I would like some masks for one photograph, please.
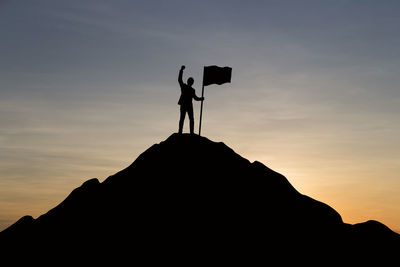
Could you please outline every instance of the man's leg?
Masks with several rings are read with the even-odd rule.
[[[190,133],[193,134],[194,134],[194,120],[193,107],[192,105],[187,108],[189,109],[187,109],[190,122]]]
[[[183,106],[182,104],[180,107],[180,113],[179,128],[179,133],[182,134],[184,122],[186,111],[186,110]]]

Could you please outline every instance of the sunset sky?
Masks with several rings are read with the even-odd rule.
[[[186,65],[184,77],[194,76],[197,95],[201,94],[202,67],[206,65],[231,66],[233,71],[231,84],[205,87],[202,135],[214,141],[222,141],[251,162],[257,160],[285,176],[297,190],[329,205],[339,212],[346,223],[354,223],[375,219],[400,232],[400,1],[341,1],[287,1],[283,0],[269,1],[127,1],[76,0],[60,1],[48,0],[22,1],[0,0],[0,231],[28,213],[36,218],[61,202],[71,191],[90,178],[98,177],[100,181],[129,165],[142,152],[153,144],[164,140],[178,129],[180,91],[177,80],[180,65]],[[195,102],[195,115],[197,132],[200,105]]]

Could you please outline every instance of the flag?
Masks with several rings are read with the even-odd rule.
[[[204,67],[203,80],[203,86],[207,86],[211,84],[216,84],[220,85],[226,83],[230,83],[231,81],[232,68],[228,67],[219,67],[214,65],[212,66],[206,66]]]

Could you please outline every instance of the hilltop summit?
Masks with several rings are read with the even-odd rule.
[[[302,194],[295,189],[284,176],[270,169],[259,162],[251,162],[236,153],[223,143],[211,141],[204,137],[186,134],[173,134],[163,142],[153,145],[139,156],[129,167],[109,177],[102,184],[95,178],[85,182],[56,207],[36,219],[26,216],[0,233],[0,245],[8,244],[10,248],[26,249],[61,248],[69,251],[81,246],[88,248],[105,248],[109,251],[117,251],[121,248],[128,249],[138,257],[152,257],[156,255],[170,258],[195,257],[233,257],[248,255],[261,259],[281,251],[313,251],[317,249],[329,251],[336,255],[357,249],[361,251],[386,251],[400,248],[400,237],[381,223],[374,221],[353,225],[344,223],[339,213],[329,206]]]

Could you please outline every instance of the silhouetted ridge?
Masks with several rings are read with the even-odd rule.
[[[127,168],[109,177],[102,184],[95,178],[85,182],[56,207],[36,219],[25,216],[0,234],[0,242],[25,244],[25,248],[55,246],[63,247],[71,242],[78,246],[107,248],[110,252],[126,247],[140,257],[156,254],[171,258],[178,257],[214,257],[217,250],[218,257],[235,257],[240,254],[263,258],[268,255],[284,250],[307,251],[319,249],[335,251],[336,255],[357,249],[387,250],[400,247],[399,235],[380,223],[374,221],[353,225],[345,224],[338,213],[327,205],[298,192],[285,177],[256,161],[252,163],[239,155],[223,143],[214,142],[204,137],[186,134],[173,134],[168,139],[147,149]]]

